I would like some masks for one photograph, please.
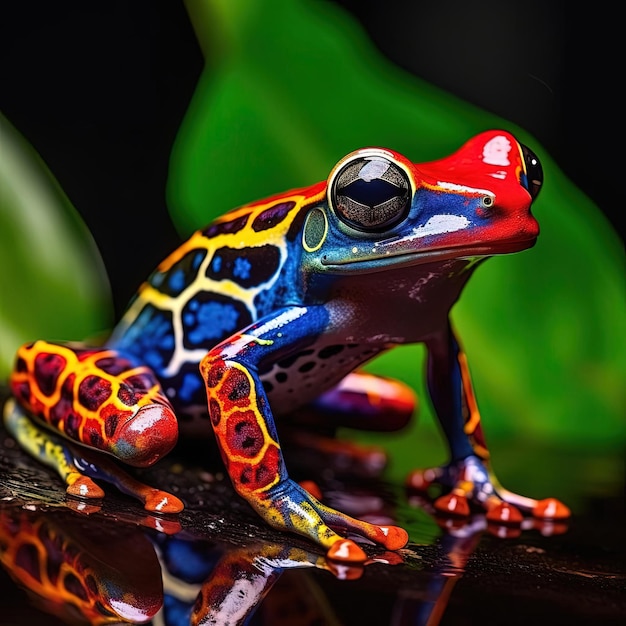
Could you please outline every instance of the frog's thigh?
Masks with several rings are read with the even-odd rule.
[[[115,350],[106,348],[97,349],[38,341],[22,347],[18,352],[16,369],[11,375],[11,389],[16,399],[25,410],[68,438],[112,455],[129,464],[141,467],[149,465],[171,450],[176,442],[178,431],[176,417],[153,372],[148,368],[132,362]]]
[[[314,401],[309,410],[315,412],[318,420],[329,425],[350,427],[361,430],[384,431],[396,431],[407,425],[417,406],[417,399],[412,389],[400,381],[361,371],[355,371],[343,378],[335,387],[324,393]]]

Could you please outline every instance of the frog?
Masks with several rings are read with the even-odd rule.
[[[438,482],[446,491],[434,502],[437,511],[464,517],[477,508],[493,521],[516,523],[526,514],[542,519],[566,519],[571,512],[556,498],[537,500],[503,489],[493,471],[465,353],[450,315],[473,272],[488,258],[531,249],[539,235],[539,224],[530,210],[543,185],[543,170],[537,155],[507,130],[484,130],[441,159],[417,163],[389,148],[365,147],[346,154],[331,170],[326,180],[235,208],[200,229],[156,267],[136,293],[107,340],[98,345],[38,340],[19,347],[10,381],[12,396],[4,411],[7,429],[27,451],[54,468],[65,481],[68,494],[81,498],[102,498],[104,492],[94,479],[105,480],[142,501],[147,510],[167,514],[179,513],[185,504],[171,493],[146,485],[121,466],[148,467],[174,449],[181,431],[212,433],[233,489],[273,528],[307,537],[336,561],[359,562],[368,558],[359,543],[365,541],[392,551],[403,549],[409,538],[403,527],[365,522],[323,504],[322,494],[291,478],[278,434],[306,413],[327,424],[357,416],[366,424],[404,426],[415,412],[416,394],[403,382],[375,375],[363,367],[376,357],[400,345],[419,343],[425,345],[427,389],[451,456],[441,467],[412,470],[406,484],[419,490]]]

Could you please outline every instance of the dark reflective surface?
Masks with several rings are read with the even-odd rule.
[[[0,561],[1,626],[29,624],[64,624],[147,623],[161,625],[250,623],[276,626],[295,624],[457,625],[478,624],[618,624],[626,614],[626,563],[623,534],[626,527],[620,477],[604,488],[604,495],[592,498],[579,494],[583,505],[568,525],[526,522],[522,529],[488,526],[481,515],[461,524],[435,518],[422,498],[382,483],[343,483],[331,475],[320,484],[330,504],[369,520],[396,521],[410,530],[411,543],[399,553],[388,553],[371,546],[363,546],[371,561],[357,568],[329,563],[314,544],[267,529],[233,491],[218,469],[207,471],[203,456],[184,449],[143,474],[147,481],[172,490],[186,501],[187,507],[181,515],[160,518],[145,513],[135,501],[108,489],[106,499],[87,504],[67,497],[58,478],[14,447],[4,429],[0,433]]]

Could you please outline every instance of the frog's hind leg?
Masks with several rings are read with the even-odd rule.
[[[417,406],[417,400],[413,391],[402,382],[363,371],[356,371],[349,374],[337,385],[320,396],[311,407],[317,414],[317,419],[331,420],[334,424],[361,430],[384,432],[391,432],[399,430],[407,425]]]
[[[39,341],[22,347],[18,352],[15,369],[10,378],[11,389],[18,405],[9,402],[5,411],[5,422],[20,444],[34,456],[53,466],[68,484],[68,491],[76,496],[98,497],[101,491],[91,479],[95,477],[113,483],[121,490],[140,499],[149,510],[164,510],[159,503],[165,495],[169,512],[183,507],[178,499],[138,483],[111,461],[92,454],[88,448],[104,452],[134,466],[143,467],[153,464],[175,445],[177,437],[177,422],[171,406],[154,375],[148,368],[137,365],[115,351],[108,349],[96,349]],[[71,444],[68,440],[76,441],[87,448]],[[62,437],[54,436],[51,430],[57,431]],[[35,425],[38,420],[44,427]],[[32,416],[33,422],[26,422]]]
[[[71,443],[66,439],[52,432],[29,417],[25,410],[11,398],[6,403],[4,409],[4,424],[9,432],[26,452],[39,461],[55,470],[67,485],[67,493],[78,498],[97,499],[104,497],[104,490],[92,480],[96,478],[114,484],[119,490],[140,500],[147,511],[166,513],[174,513],[182,510],[183,504],[179,499],[166,492],[147,486],[133,478],[109,459],[91,454],[87,449]]]
[[[387,454],[382,446],[359,444],[333,436],[338,426],[367,431],[382,432],[391,432],[399,430],[408,424],[416,409],[417,399],[412,390],[401,382],[362,371],[357,371],[349,374],[337,385],[317,398],[315,402],[300,409],[290,417],[290,427],[285,433],[291,444],[297,445],[299,459],[305,464],[307,458],[315,457],[315,461],[343,473],[378,477],[387,464]]]

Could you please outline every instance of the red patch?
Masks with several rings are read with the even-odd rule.
[[[38,386],[44,395],[50,396],[54,393],[59,376],[68,363],[63,356],[53,353],[40,353],[35,358],[35,368],[34,375]]]
[[[223,360],[209,366],[206,375],[206,383],[207,387],[212,388],[216,387],[222,379],[224,375],[226,370]]]
[[[136,393],[130,386],[124,383],[120,383],[119,390],[117,396],[120,401],[127,406],[133,406],[137,403],[139,399],[141,394]]]
[[[239,407],[249,406],[251,389],[249,378],[243,371],[233,368],[228,371],[225,379],[219,393],[225,407],[228,408],[232,405]]]
[[[80,383],[78,393],[78,399],[81,405],[91,411],[97,410],[111,395],[111,383],[107,380],[95,375],[88,376]]]
[[[214,427],[215,427],[220,423],[221,419],[221,410],[220,405],[216,400],[212,398],[209,402],[209,412],[211,421]]]
[[[236,454],[244,457],[253,458],[258,454],[264,443],[264,435],[258,424],[256,416],[253,411],[247,411],[243,413],[234,413],[229,416],[227,424],[227,439],[229,448]]]
[[[278,448],[270,445],[260,463],[252,465],[236,464],[241,467],[243,465],[241,472],[237,472],[237,468],[229,467],[232,476],[239,474],[238,486],[245,491],[253,491],[264,488],[274,482],[279,472],[281,464],[281,458]]]

